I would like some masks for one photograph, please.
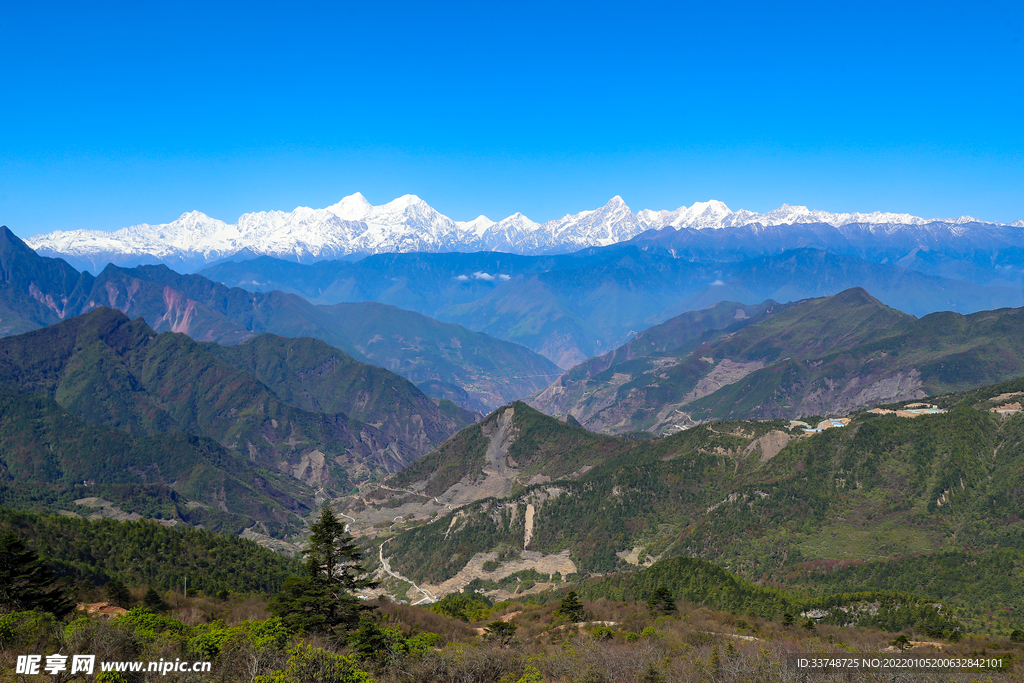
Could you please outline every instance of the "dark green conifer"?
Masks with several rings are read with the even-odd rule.
[[[362,589],[376,587],[376,582],[364,577],[361,553],[337,516],[325,504],[316,523],[311,526],[311,534],[304,552],[306,576],[288,578],[279,594],[272,598],[267,608],[275,615],[281,617],[286,626],[294,631],[338,635],[358,627],[361,613],[369,608],[357,599],[354,593]]]
[[[144,595],[143,598],[143,605],[147,608],[154,612],[160,612],[168,610],[170,608],[154,588],[150,587]]]
[[[665,683],[665,677],[663,673],[659,671],[653,662],[649,662],[647,668],[640,681],[640,683]]]
[[[503,647],[508,646],[515,637],[515,633],[518,627],[514,624],[507,622],[497,620],[488,624],[485,628],[485,632],[484,637],[486,641],[495,643]]]
[[[113,605],[124,608],[129,608],[131,601],[131,596],[126,586],[120,580],[115,580],[108,582],[105,588],[105,592],[108,602]]]
[[[561,602],[555,613],[557,616],[561,616],[566,618],[573,622],[581,622],[587,620],[587,614],[575,591],[570,591]]]
[[[677,607],[671,591],[667,588],[663,586],[659,586],[654,592],[652,596],[648,602],[648,606],[651,612],[660,615],[668,615],[677,612]]]
[[[28,547],[21,538],[10,531],[0,535],[0,609],[7,611],[19,611],[40,610],[61,617],[71,612],[75,605],[65,597],[61,588],[54,586],[55,580],[46,565],[36,552]]]

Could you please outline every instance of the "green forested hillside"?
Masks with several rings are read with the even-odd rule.
[[[594,361],[567,374],[531,401],[531,405],[551,415],[573,415],[582,425],[599,432],[620,433],[642,429],[663,435],[706,420],[792,418],[823,414],[836,415],[882,403],[968,389],[1021,376],[1024,371],[1024,350],[1019,341],[1024,324],[1024,309],[1003,309],[970,314],[936,313],[917,319],[888,307],[862,289],[854,288],[829,297],[807,300],[766,310],[764,317],[730,333],[674,349],[631,342],[608,357],[626,360],[605,366]],[[694,314],[688,313],[642,335],[664,336]]]
[[[391,565],[416,580],[439,581],[455,575],[476,552],[524,547],[526,503],[533,506],[533,530],[526,549],[552,554],[567,550],[581,575],[627,569],[627,551],[640,563],[677,556],[694,556],[716,562],[746,578],[787,584],[792,580],[809,589],[814,582],[799,577],[823,564],[883,560],[952,552],[977,560],[996,547],[1024,551],[1024,413],[998,414],[989,409],[1024,397],[1024,379],[934,399],[950,412],[913,418],[858,412],[849,424],[808,436],[782,422],[723,422],[706,424],[663,439],[644,441],[616,440],[618,452],[577,477],[529,486],[503,499],[479,500],[435,521],[400,533],[388,545]],[[915,593],[907,579],[874,585],[851,568],[824,583],[841,592],[885,589]],[[958,597],[952,589],[926,583],[923,593],[952,600]],[[1012,576],[1004,574],[999,595],[1009,595]]]
[[[236,344],[268,331],[286,337],[315,337],[360,360],[385,367],[432,391],[436,397],[455,397],[471,409],[484,411],[540,390],[558,375],[558,367],[527,348],[417,313],[375,303],[355,303],[338,306],[318,306],[297,295],[276,291],[257,293],[224,286],[199,275],[181,275],[162,265],[125,269],[110,264],[96,276],[75,271],[65,261],[39,256],[5,227],[0,230],[0,336],[20,334],[107,306],[146,320],[155,331],[184,333],[199,341]]]
[[[1024,321],[1024,308],[1010,308],[964,315],[947,312],[935,313],[916,320],[906,321],[873,338],[869,337],[852,346],[835,345],[832,350],[814,357],[793,355],[790,359],[751,374],[722,390],[693,402],[691,407],[694,417],[705,419],[724,419],[737,416],[764,417],[779,415],[786,399],[796,406],[799,397],[815,391],[830,400],[803,401],[804,406],[815,408],[815,412],[830,412],[867,405],[850,399],[837,389],[840,382],[861,378],[856,386],[864,387],[863,377],[869,377],[881,384],[886,376],[895,387],[902,383],[908,390],[916,385],[918,397],[968,389],[1010,379],[1024,373],[1024,347],[1020,342]],[[868,391],[863,395],[875,402],[912,397],[908,395],[886,398],[886,392]]]
[[[674,558],[659,562],[648,568],[633,572],[613,575],[583,583],[578,590],[581,597],[593,599],[603,598],[622,601],[648,601],[660,587],[667,589],[675,600],[683,599],[696,604],[738,613],[756,615],[773,619],[786,612],[797,613],[806,602],[804,598],[776,588],[767,588],[737,577],[716,564],[697,558]]]
[[[245,462],[211,439],[187,434],[134,435],[102,425],[91,425],[64,410],[52,400],[35,394],[0,392],[0,504],[34,510],[77,510],[73,500],[94,497],[105,498],[127,513],[184,521],[228,533],[237,533],[258,523],[269,532],[278,536],[297,530],[298,518],[314,508],[312,491],[289,476]],[[151,487],[151,492],[140,496],[138,486]]]
[[[20,513],[0,507],[0,532],[12,531],[48,560],[51,567],[60,575],[100,586],[115,579],[132,586],[147,586],[162,591],[182,589],[184,577],[189,576],[189,589],[212,595],[218,591],[270,593],[280,589],[284,579],[301,571],[301,562],[261,547],[252,541],[233,536],[225,536],[202,530],[166,527],[151,521],[123,522],[109,520],[89,521],[58,516]]]
[[[784,578],[786,585],[818,597],[841,593],[881,590],[935,598],[946,602],[968,621],[993,625],[1006,629],[1017,628],[1024,614],[1024,585],[1021,580],[1024,569],[1024,552],[1018,548],[1002,548],[974,553],[948,551],[867,562],[860,561],[846,562],[812,561],[796,565]]]
[[[251,375],[218,359],[220,349],[199,344],[182,334],[153,332],[142,319],[130,320],[118,311],[104,308],[25,335],[0,339],[0,476],[12,484],[42,485],[63,501],[71,499],[105,496],[75,487],[95,485],[154,485],[165,495],[184,497],[161,513],[172,518],[235,533],[254,525],[273,535],[289,534],[312,507],[315,489],[345,493],[357,481],[400,468],[465,421],[466,413],[454,406],[438,406],[404,380],[337,355],[320,342],[268,338],[225,355],[242,365],[245,358],[294,401],[347,403],[368,416],[390,415],[378,428],[338,412],[311,412],[289,404]],[[118,489],[107,489],[122,512],[144,514],[150,506],[118,496]],[[360,391],[352,390],[364,378]]]
[[[960,619],[963,603],[946,604],[920,586],[905,592],[870,587],[859,590],[820,590],[812,596],[796,591],[762,586],[742,579],[714,564],[701,559],[683,557],[660,561],[643,570],[583,582],[578,592],[584,597],[626,601],[650,601],[660,590],[667,591],[671,598],[737,614],[783,621],[788,612],[790,622],[805,621],[805,615],[814,614],[816,623],[871,627],[893,632],[911,628],[935,638],[959,639],[967,628],[982,629],[992,625],[973,620],[968,627]]]
[[[215,358],[250,375],[268,387],[284,402],[310,412],[343,413],[351,418],[372,424],[382,432],[417,448],[424,453],[443,442],[451,435],[474,421],[476,415],[449,402],[442,408],[406,380],[378,367],[355,361],[351,356],[321,341],[309,337],[292,339],[266,333],[240,344],[231,346],[210,345],[206,347]]]
[[[156,334],[142,319],[131,320],[116,310],[100,309],[21,336],[0,339],[0,387],[45,395],[90,424],[100,424],[137,434],[184,432],[210,437],[221,444],[277,469],[281,460],[294,467],[302,456],[317,450],[327,458],[318,476],[324,483],[344,486],[350,469],[358,466],[389,469],[411,461],[417,453],[412,446],[396,442],[376,429],[340,414],[313,413],[290,406],[249,375],[218,361],[210,351],[184,335],[172,333]]]

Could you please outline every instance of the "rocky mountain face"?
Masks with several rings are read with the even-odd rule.
[[[876,404],[907,400],[945,391],[959,390],[1024,374],[1024,350],[1017,339],[1024,323],[1024,308],[980,312],[965,316],[947,311],[918,319],[886,306],[857,287],[836,295],[784,305],[767,302],[756,308],[724,303],[706,311],[690,312],[648,330],[624,346],[573,369],[532,400],[531,405],[551,415],[569,415],[590,430],[612,433],[646,430],[659,434],[671,433],[711,419],[761,419],[842,414]]]
[[[925,219],[905,214],[883,213],[832,213],[785,205],[764,215],[744,210],[733,212],[724,203],[712,200],[669,211],[642,210],[635,215],[618,195],[603,206],[539,224],[518,213],[496,222],[484,216],[460,223],[441,214],[415,195],[406,195],[381,206],[373,206],[358,192],[323,210],[300,207],[291,212],[273,211],[244,214],[233,225],[192,210],[170,224],[134,226],[115,231],[81,230],[58,231],[30,238],[29,245],[43,255],[63,257],[80,269],[100,272],[108,263],[129,266],[161,262],[180,270],[192,271],[222,259],[265,255],[303,262],[380,253],[501,251],[522,254],[566,253],[589,247],[617,244],[651,230],[696,230],[701,232],[745,226],[769,227],[811,224],[830,225],[840,236],[866,229],[877,234],[919,227],[954,238],[975,230],[1001,231],[1017,247],[1024,246],[1018,226],[984,223],[967,216],[954,219]]]
[[[23,332],[105,306],[144,318],[157,332],[181,332],[199,340],[234,345],[267,331],[285,337],[315,337],[361,361],[384,367],[422,386],[436,398],[450,399],[466,408],[481,412],[542,389],[559,374],[556,365],[523,347],[391,306],[369,303],[318,306],[297,295],[279,292],[255,293],[238,288],[230,288],[198,275],[180,275],[162,265],[127,269],[109,265],[96,277],[87,272],[79,274],[62,261],[38,256],[7,230],[0,237],[0,241],[11,276],[0,288],[0,327],[8,334]]]
[[[81,285],[82,275],[63,260],[41,258],[5,226],[0,229],[0,335],[16,334],[47,325],[60,320],[66,310],[75,310],[80,307],[86,286]]]
[[[352,518],[351,529],[358,535],[377,536],[383,524],[396,520],[417,525],[455,510],[470,509],[480,500],[501,500],[535,484],[579,476],[591,468],[629,450],[633,442],[596,434],[576,426],[567,425],[540,413],[521,402],[515,402],[496,411],[477,424],[466,428],[438,449],[377,487],[365,487],[363,497],[347,504],[346,515]],[[410,546],[403,542],[403,551],[399,554],[402,571],[429,581],[424,595],[441,595],[459,591],[475,579],[496,576],[482,564],[495,556],[488,538],[483,537],[463,546],[444,561],[445,569],[440,573],[433,571],[436,567],[414,567],[422,551],[408,552]],[[533,506],[520,506],[527,520],[519,542],[523,549],[497,577],[503,577],[518,571],[571,574],[578,571],[566,551],[536,552],[530,545]],[[450,528],[461,532],[462,513],[456,511]],[[436,564],[436,557],[430,557],[430,565]]]

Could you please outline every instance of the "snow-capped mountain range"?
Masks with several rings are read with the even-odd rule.
[[[25,240],[39,254],[66,258],[75,265],[97,272],[110,262],[122,265],[163,262],[183,270],[196,270],[212,262],[238,255],[265,255],[304,262],[345,257],[349,255],[403,252],[451,252],[500,251],[523,254],[563,253],[593,246],[604,246],[628,240],[645,231],[665,228],[706,230],[757,224],[768,226],[820,223],[840,228],[847,225],[894,226],[948,225],[950,229],[979,220],[968,216],[952,219],[926,219],[906,214],[876,212],[839,214],[786,205],[764,214],[744,210],[732,211],[721,201],[700,202],[671,211],[642,210],[634,214],[618,195],[603,207],[538,224],[519,212],[496,223],[482,215],[471,221],[452,221],[415,195],[405,195],[378,207],[371,204],[358,192],[325,209],[300,207],[290,212],[274,211],[243,214],[233,225],[192,210],[169,224],[154,225],[142,224],[114,231],[88,230],[57,231]],[[1011,226],[1024,228],[1024,221],[1015,221]]]

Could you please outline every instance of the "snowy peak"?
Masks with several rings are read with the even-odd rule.
[[[367,223],[383,227],[400,226],[405,226],[409,228],[428,228],[435,232],[452,232],[456,227],[454,221],[438,212],[417,196],[409,194],[378,207],[373,207],[361,218]]]
[[[725,227],[726,218],[735,215],[724,202],[716,200],[712,200],[705,202],[697,202],[691,207],[683,206],[673,211],[664,210],[660,211],[642,210],[638,215],[639,219],[646,225],[653,228],[673,227],[677,229],[681,227],[696,228],[700,229]]]
[[[462,232],[471,233],[479,237],[483,235],[487,230],[496,224],[496,223],[483,215],[481,215],[471,221],[460,222],[456,221],[456,225]]]
[[[606,203],[605,208],[610,208],[625,207],[628,211],[628,207],[622,197],[618,195],[613,197]]]
[[[615,196],[599,209],[567,215],[561,219],[546,223],[544,227],[563,242],[581,247],[589,246],[604,246],[629,239],[642,232],[645,228],[621,197]]]
[[[348,220],[360,220],[374,208],[359,191],[344,198],[336,204],[326,208],[326,210],[343,219]]]
[[[778,208],[763,214],[745,210],[731,211],[723,202],[712,200],[705,202],[697,202],[691,207],[682,206],[674,211],[660,211],[642,210],[637,217],[649,227],[659,229],[667,227],[697,229],[714,229],[728,227],[736,227],[757,223],[763,226],[774,226],[813,223],[822,223],[837,227],[853,224],[902,226],[941,223],[951,225],[980,222],[977,218],[966,216],[955,218],[923,218],[903,213],[894,213],[877,211],[868,213],[833,213],[810,209],[806,206],[784,204]]]
[[[207,263],[241,253],[255,253],[305,262],[357,254],[494,250],[523,254],[565,253],[592,246],[604,246],[628,240],[649,229],[703,230],[758,225],[768,227],[815,223],[826,224],[841,230],[853,224],[890,232],[915,226],[960,235],[982,221],[968,215],[953,219],[927,219],[905,214],[875,211],[868,213],[833,213],[787,204],[763,214],[745,210],[732,211],[725,203],[714,199],[671,210],[642,210],[634,214],[620,195],[613,196],[604,206],[538,224],[519,212],[497,222],[481,215],[471,221],[457,222],[435,210],[422,198],[409,193],[377,207],[357,192],[324,209],[299,207],[290,212],[274,211],[247,213],[231,225],[198,211],[189,211],[170,223],[158,225],[140,224],[115,231],[87,230],[57,231],[25,240],[31,247],[47,255],[62,256],[98,272],[108,263],[139,263],[160,260],[185,270],[203,268]],[[1023,220],[1004,227],[1024,228]]]

